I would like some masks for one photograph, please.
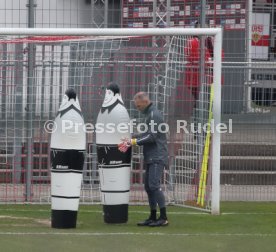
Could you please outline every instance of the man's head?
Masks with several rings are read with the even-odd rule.
[[[135,106],[137,109],[138,110],[142,112],[151,104],[151,102],[147,93],[143,92],[138,92],[134,97],[134,102]]]

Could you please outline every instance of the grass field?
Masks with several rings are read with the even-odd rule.
[[[93,251],[97,252],[104,251],[119,252],[140,251],[178,252],[186,251],[235,252],[276,251],[276,203],[228,202],[221,205],[221,215],[215,216],[189,209],[168,206],[168,214],[170,223],[168,227],[153,228],[149,227],[137,227],[135,223],[148,217],[148,208],[144,206],[131,206],[129,210],[129,220],[128,224],[112,225],[103,223],[101,206],[81,206],[79,211],[77,228],[64,230],[50,228],[50,205],[0,205],[0,252],[8,252],[45,251],[49,252],[59,251],[63,252],[80,251]]]

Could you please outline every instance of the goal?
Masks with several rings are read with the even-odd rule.
[[[54,119],[64,93],[68,87],[73,87],[77,92],[86,124],[90,126],[96,123],[96,118],[103,100],[104,89],[111,80],[120,86],[122,97],[132,119],[135,119],[136,127],[144,118],[134,107],[132,99],[137,91],[147,91],[151,99],[162,113],[168,126],[169,162],[162,183],[166,191],[167,203],[176,205],[192,207],[210,211],[214,214],[219,214],[220,168],[220,134],[213,128],[220,123],[221,86],[221,53],[222,37],[220,28],[164,28],[130,29],[45,29],[28,28],[10,29],[0,28],[0,35],[0,88],[0,121],[1,125],[0,138],[1,143],[0,162],[0,200],[6,202],[34,202],[47,203],[50,199],[50,173],[49,146],[50,132],[53,128],[50,120]],[[95,134],[87,129],[87,150],[82,187],[81,203],[99,203],[100,199],[95,140]],[[135,147],[132,156],[131,189],[130,199],[132,204],[147,204],[147,199],[143,187],[143,160],[141,148]],[[212,44],[212,48],[208,47],[208,41]]]

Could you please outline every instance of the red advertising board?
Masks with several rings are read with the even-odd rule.
[[[245,0],[235,0],[237,1],[229,0],[222,1],[216,0],[207,1],[206,8],[206,25],[209,27],[223,27],[227,30],[241,30],[245,29],[246,23],[246,7],[247,1]],[[166,0],[157,0],[157,22],[161,19],[167,22],[166,16],[169,10],[170,16],[170,22],[167,26],[173,27],[177,26],[184,27],[192,27],[195,21],[199,21],[201,9],[199,0],[171,0],[170,8],[168,11],[166,5]],[[142,28],[153,27],[153,0],[122,0],[122,26],[125,27]]]

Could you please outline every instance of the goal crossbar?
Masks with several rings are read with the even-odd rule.
[[[0,28],[0,35],[21,35],[44,36],[67,36],[71,35],[82,36],[134,36],[132,35],[140,36],[144,36],[148,35],[153,36],[159,36],[163,35],[167,36],[180,35],[210,35],[217,36],[221,35],[222,29],[220,28],[141,28],[137,29],[125,28],[106,28],[104,29],[94,28],[36,28]]]

